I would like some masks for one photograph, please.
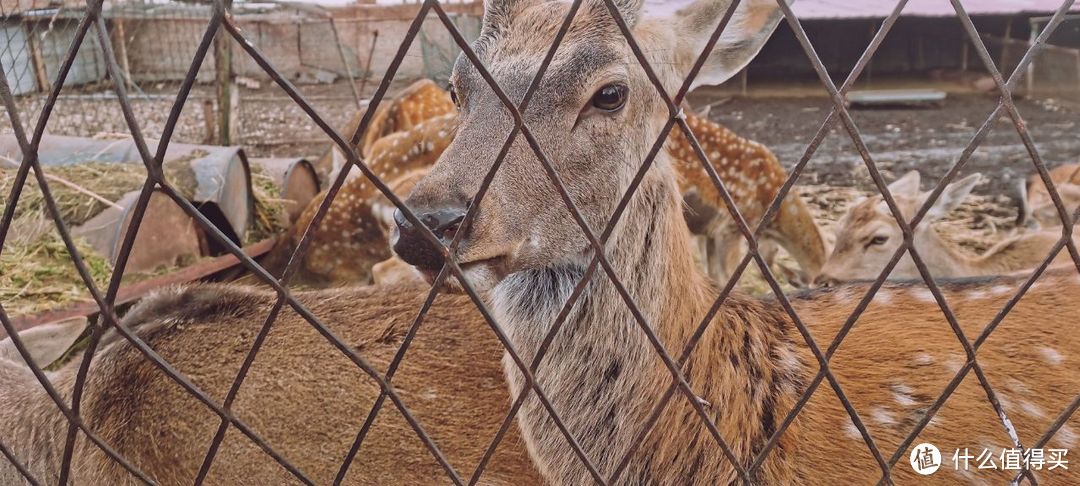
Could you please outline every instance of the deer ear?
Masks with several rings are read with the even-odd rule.
[[[975,173],[949,185],[942,193],[938,199],[927,213],[926,218],[931,221],[939,220],[945,217],[952,211],[958,208],[981,180],[981,174]]]
[[[919,194],[921,178],[919,171],[912,170],[900,178],[888,185],[889,193],[894,196],[915,196]]]
[[[691,88],[703,85],[714,85],[722,83],[736,74],[754,58],[769,38],[783,16],[776,0],[743,0],[739,4],[699,73],[692,83]],[[681,74],[686,75],[701,54],[715,30],[731,5],[731,0],[698,0],[676,12],[677,27],[675,31],[681,42],[679,57],[687,62]]]
[[[80,316],[38,326],[22,331],[18,335],[35,364],[41,367],[45,367],[57,360],[71,347],[82,334],[87,325],[87,318]],[[0,360],[6,360],[16,363],[25,364],[12,339],[8,337],[0,341]]]

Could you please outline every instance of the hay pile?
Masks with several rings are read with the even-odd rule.
[[[125,194],[140,188],[146,176],[141,165],[91,162],[83,164],[46,167],[45,172],[51,193],[56,201],[63,220],[72,226],[80,225],[105,209],[108,205],[106,201],[116,201]],[[35,213],[47,214],[44,199],[32,171],[28,177],[15,212],[16,219],[28,216],[33,217]],[[14,183],[17,170],[4,162],[0,167],[0,193],[5,199],[0,205],[2,209]]]
[[[290,223],[286,207],[290,202],[279,197],[280,190],[276,185],[273,178],[264,172],[261,166],[251,165],[251,183],[254,200],[254,219],[246,237],[247,244],[255,243],[282,233],[289,228]]]
[[[34,314],[74,302],[88,300],[90,296],[59,236],[35,177],[31,171],[14,212],[15,218],[0,254],[0,302],[10,316]],[[70,229],[87,221],[129,192],[141,189],[146,176],[144,168],[138,164],[88,162],[84,164],[45,167],[51,194],[56,201],[61,217]],[[283,231],[288,223],[283,201],[277,198],[278,191],[270,177],[252,167],[252,187],[255,204],[254,221],[244,244],[256,242]],[[102,288],[107,285],[113,269],[106,257],[96,252],[80,239],[76,239],[76,247],[86,263],[95,284]],[[0,160],[0,212],[4,211],[18,171],[10,161]],[[128,284],[174,271],[177,267],[165,267],[152,272],[124,274],[123,282]],[[172,182],[183,175],[166,169],[166,178]]]

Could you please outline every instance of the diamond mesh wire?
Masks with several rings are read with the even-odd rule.
[[[32,174],[42,191],[48,211],[78,273],[101,311],[88,347],[80,361],[69,404],[53,386],[38,363],[34,363],[0,304],[0,321],[34,375],[69,423],[61,465],[60,484],[69,482],[77,434],[81,434],[140,481],[154,481],[109,446],[84,421],[80,413],[84,386],[103,330],[113,328],[148,360],[221,419],[194,483],[203,484],[229,428],[238,430],[301,482],[313,485],[313,481],[230,411],[238,391],[281,311],[288,307],[305,319],[314,329],[381,388],[335,479],[341,483],[388,398],[455,484],[476,484],[528,395],[535,394],[593,479],[602,485],[616,482],[677,392],[686,398],[743,483],[753,483],[762,463],[823,381],[827,380],[881,470],[881,483],[891,483],[891,469],[968,373],[973,372],[1016,447],[1024,447],[1009,426],[1007,416],[976,358],[978,349],[1062,250],[1067,251],[1080,272],[1080,254],[1071,238],[1074,219],[1062,201],[1011,95],[1023,72],[1075,1],[1065,0],[1007,79],[995,66],[972,21],[959,0],[951,0],[957,16],[1000,93],[1000,101],[957,160],[909,222],[902,216],[844,101],[844,96],[861,74],[908,2],[901,0],[877,32],[847,79],[838,88],[832,81],[801,24],[788,5],[778,2],[786,19],[834,104],[762,219],[770,222],[826,135],[838,122],[847,132],[905,237],[901,246],[824,350],[816,343],[757,249],[764,223],[751,230],[678,109],[697,74],[740,3],[735,0],[721,20],[687,78],[673,96],[666,92],[613,0],[602,0],[668,110],[669,118],[605,227],[598,234],[590,228],[522,116],[584,0],[574,0],[521,102],[513,103],[480,61],[438,0],[426,0],[421,6],[357,130],[347,138],[335,131],[301,94],[245,36],[219,0],[214,3],[214,10],[171,110],[160,142],[153,152],[147,144],[135,115],[101,13],[102,1],[91,0],[32,132],[25,132],[7,77],[0,74],[0,98],[8,111],[23,157],[0,224],[0,252],[9,232],[24,181]],[[525,363],[453,257],[464,233],[460,231],[449,245],[443,245],[369,168],[355,149],[426,18],[435,14],[515,121],[470,206],[464,225],[469,223],[514,142],[523,136],[592,249],[593,257],[530,363]],[[143,220],[152,190],[162,191],[278,295],[222,403],[216,402],[119,322],[115,304],[121,277],[138,231],[127,232],[110,281],[104,292],[95,285],[60,215],[37,157],[45,127],[79,49],[89,35],[98,40],[106,56],[106,68],[124,118],[148,174],[133,213],[133,228]],[[180,115],[215,35],[228,35],[346,155],[348,165],[337,176],[282,274],[273,276],[250,258],[163,178],[162,163]],[[913,244],[914,232],[938,197],[961,171],[1000,115],[1009,116],[1063,221],[1062,238],[1047,257],[972,342],[960,328],[955,315]],[[750,250],[676,357],[669,353],[604,255],[605,244],[671,131],[677,127],[687,136],[706,173],[716,186]],[[386,372],[382,374],[293,297],[288,281],[310,246],[311,229],[321,222],[352,168],[356,168],[418,228],[428,242],[441,248],[446,261]],[[598,270],[610,280],[673,379],[638,432],[637,439],[608,478],[599,473],[533,376],[573,306]],[[751,462],[739,461],[687,381],[682,368],[745,269],[754,263],[812,352],[819,369],[797,402]],[[909,254],[968,359],[895,452],[881,451],[829,367],[829,361],[903,254]],[[444,281],[456,276],[526,382],[468,481],[459,474],[402,400],[392,383],[396,372]],[[1080,395],[1071,401],[1032,447],[1042,447],[1058,432],[1080,405]],[[0,451],[32,485],[39,483],[0,438]],[[1030,471],[1023,470],[1016,477],[1036,481]]]

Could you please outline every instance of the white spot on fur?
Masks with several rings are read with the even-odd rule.
[[[1042,355],[1044,361],[1051,365],[1060,365],[1064,359],[1058,350],[1048,347],[1041,347],[1039,350]]]
[[[1037,405],[1029,401],[1024,400],[1019,403],[1020,407],[1024,413],[1030,416],[1037,418],[1044,418],[1046,415],[1044,411]]]
[[[996,296],[1011,294],[1014,290],[1012,287],[1004,285],[998,285],[990,288],[990,293]]]
[[[963,365],[964,365],[964,361],[959,358],[955,357],[950,357],[943,362],[943,366],[945,367],[948,372],[954,375],[959,372]]]
[[[927,353],[918,353],[914,358],[914,363],[921,366],[931,365],[934,361],[933,357]]]
[[[855,440],[863,440],[861,434],[853,422],[849,420],[846,423],[844,427],[844,435],[849,438]]]
[[[882,407],[874,407],[870,413],[870,417],[879,424],[888,426],[895,425],[897,422],[892,412]]]
[[[874,295],[873,301],[878,303],[882,305],[887,305],[891,303],[893,299],[893,292],[886,290],[880,290]]]
[[[933,294],[929,289],[921,288],[911,289],[911,297],[921,302],[930,303],[935,303],[936,301]]]
[[[989,298],[989,293],[984,290],[973,290],[965,294],[965,298],[969,300],[983,300]]]
[[[901,407],[911,407],[917,404],[917,402],[913,396],[914,391],[909,387],[903,384],[895,384],[891,387],[892,389],[893,397]]]

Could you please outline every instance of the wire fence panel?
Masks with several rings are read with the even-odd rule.
[[[193,483],[205,483],[218,463],[232,459],[223,449],[227,435],[238,433],[301,484],[318,482],[233,408],[283,314],[298,314],[327,347],[379,390],[336,471],[336,483],[345,482],[381,414],[398,414],[453,484],[479,483],[500,445],[527,402],[534,399],[585,473],[598,484],[634,483],[627,475],[650,434],[663,434],[661,418],[673,403],[684,405],[734,471],[734,482],[758,484],[767,461],[780,452],[779,442],[824,382],[880,472],[880,484],[893,483],[893,469],[970,372],[1014,447],[1023,450],[1043,447],[1080,407],[1078,395],[1035,443],[1022,443],[976,352],[1032,287],[1059,253],[1067,252],[1080,272],[1080,255],[1070,235],[1075,217],[1061,198],[1012,96],[1026,71],[1075,2],[1065,0],[1020,58],[998,66],[960,0],[950,0],[956,16],[1000,94],[999,101],[956,161],[909,220],[900,209],[844,100],[909,2],[901,0],[879,27],[848,77],[836,86],[792,7],[779,1],[781,13],[814,69],[830,101],[829,111],[763,217],[765,224],[778,217],[782,203],[831,129],[841,130],[849,137],[905,239],[833,336],[813,335],[758,247],[767,225],[744,219],[729,190],[687,122],[681,106],[743,0],[731,3],[676,92],[669,93],[643,47],[617,0],[601,0],[667,112],[662,129],[605,223],[592,226],[536,131],[530,105],[586,0],[573,0],[563,19],[551,19],[554,40],[521,92],[501,86],[472,46],[481,27],[452,13],[438,0],[426,0],[411,20],[354,133],[341,133],[297,86],[299,70],[324,76],[338,62],[346,73],[362,71],[356,52],[321,52],[310,65],[279,54],[281,30],[295,30],[298,51],[314,49],[333,41],[321,22],[285,22],[248,29],[218,0],[212,6],[144,3],[131,10],[104,9],[101,1],[56,9],[47,20],[37,14],[4,17],[0,32],[7,44],[0,54],[0,96],[22,156],[0,222],[0,253],[8,241],[25,183],[36,184],[63,246],[99,312],[70,389],[58,390],[21,339],[1,302],[0,323],[67,424],[56,478],[35,478],[27,464],[32,458],[19,458],[0,436],[0,452],[30,484],[71,483],[83,446],[104,455],[141,483],[160,481],[103,440],[83,411],[93,361],[100,356],[106,331],[116,332],[143,359],[211,414],[216,428],[206,445]],[[534,355],[520,350],[456,259],[466,231],[457,231],[447,244],[371,168],[357,148],[415,43],[431,37],[431,24],[437,22],[454,45],[423,45],[422,58],[430,76],[445,76],[458,51],[495,97],[513,126],[507,134],[492,134],[499,149],[460,221],[464,229],[472,223],[513,146],[525,148],[540,165],[558,200],[588,247],[588,264],[567,294]],[[152,193],[162,192],[192,218],[215,243],[237,259],[274,296],[255,335],[223,397],[199,386],[199,376],[186,376],[138,332],[122,325],[116,300],[138,229],[126,233],[106,284],[100,286],[62,216],[39,158],[42,139],[65,91],[86,83],[104,83],[112,92],[103,102],[116,110],[108,115],[127,132],[147,173],[131,215],[133,229],[145,220]],[[242,75],[265,76],[294,108],[346,158],[283,271],[276,275],[263,268],[165,176],[164,160],[183,113],[197,99],[198,83],[212,75],[215,37],[235,40]],[[965,333],[943,290],[914,244],[915,232],[948,185],[956,179],[995,122],[1002,115],[1011,121],[1063,222],[1062,238],[979,334]],[[311,245],[312,229],[323,222],[352,171],[359,171],[441,255],[443,262],[386,369],[380,368],[311,309],[289,284]],[[673,129],[684,133],[709,180],[715,185],[749,251],[679,348],[673,350],[634,294],[636,276],[619,275],[608,244],[624,217]],[[869,411],[855,408],[850,387],[835,376],[830,361],[904,255],[909,255],[965,359],[943,391],[908,429],[897,447],[872,435],[866,423]],[[446,452],[454,444],[440,443],[405,400],[394,379],[446,282],[456,280],[506,354],[505,366],[522,377],[522,386],[474,469],[461,471]],[[552,345],[591,284],[607,281],[669,380],[641,423],[628,424],[636,439],[615,458],[590,457],[587,443],[574,435],[575,419],[559,414],[557,401],[537,378]],[[754,266],[760,271],[785,319],[805,345],[816,369],[786,416],[773,418],[764,442],[750,454],[737,448],[740,437],[725,437],[712,409],[696,392],[687,366],[719,312],[727,305],[742,274]],[[177,94],[156,102],[169,108],[155,119],[137,107],[149,83],[178,82]],[[48,93],[39,103],[29,105],[15,96],[33,92]],[[1037,482],[1036,472],[1018,469],[1015,481]],[[135,58],[159,63],[149,67],[130,62]],[[75,124],[95,126],[90,117]],[[144,51],[168,53],[159,58]]]

